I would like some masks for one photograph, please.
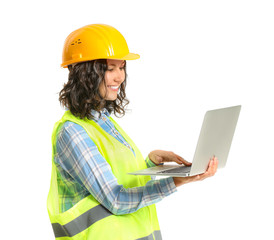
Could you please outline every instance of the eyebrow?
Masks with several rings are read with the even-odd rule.
[[[107,66],[116,66],[118,64],[110,64]],[[125,65],[125,60],[124,62],[120,65]]]

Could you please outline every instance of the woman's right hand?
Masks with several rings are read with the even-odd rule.
[[[174,182],[176,187],[178,187],[185,184],[192,182],[199,181],[201,181],[209,177],[214,176],[217,170],[218,166],[218,160],[215,156],[211,159],[210,160],[209,165],[207,170],[205,173],[194,176],[188,177],[173,177]]]

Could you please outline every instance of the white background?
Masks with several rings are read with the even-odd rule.
[[[274,159],[273,155],[274,117],[273,111],[274,47],[274,1],[235,0],[225,1],[216,0],[168,1],[128,1],[124,0],[104,1],[59,0],[57,1],[5,1],[0,10],[1,38],[1,170],[0,178],[1,186],[1,216],[4,221],[1,228],[1,234],[11,239],[54,239],[46,208],[46,200],[50,182],[51,164],[51,133],[54,122],[64,113],[58,102],[58,93],[67,79],[67,69],[60,68],[63,43],[69,32],[85,25],[95,23],[105,23],[116,27],[126,38],[131,52],[140,53],[141,59],[134,61],[128,61],[128,84],[127,93],[131,111],[124,117],[117,120],[135,142],[145,156],[154,149],[170,150],[191,161],[195,148],[203,117],[206,110],[241,104],[242,109],[228,161],[227,167],[210,179],[180,187],[176,193],[157,204],[159,219],[164,239],[273,239],[273,220],[274,210],[273,179]]]

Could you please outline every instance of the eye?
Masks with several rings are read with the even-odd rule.
[[[110,69],[107,69],[107,71],[111,71],[110,72],[114,70],[112,68],[108,68]]]
[[[125,70],[125,66],[121,67],[120,66],[120,70]]]

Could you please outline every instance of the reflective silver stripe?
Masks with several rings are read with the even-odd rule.
[[[154,230],[154,234],[155,240],[162,240],[162,238],[161,231],[159,230],[155,231]]]
[[[89,210],[65,225],[62,225],[58,223],[53,223],[52,225],[55,236],[55,238],[62,237],[71,237],[83,231],[89,227],[96,222],[113,214],[104,207],[101,205],[97,205],[97,206]],[[162,240],[160,229],[152,233],[148,236],[142,238],[138,238],[138,240]]]
[[[137,240],[154,240],[153,235],[153,233],[152,233],[148,236],[136,239]]]
[[[53,223],[52,225],[54,233],[56,238],[60,237],[64,237],[66,236],[71,237],[83,231],[89,227],[96,222],[113,214],[110,212],[105,208],[101,205],[97,205],[97,206],[89,210],[70,222],[64,225],[62,225],[58,223]]]
[[[160,230],[156,230],[158,231],[155,231],[148,236],[136,239],[139,240],[162,240],[162,238]]]

